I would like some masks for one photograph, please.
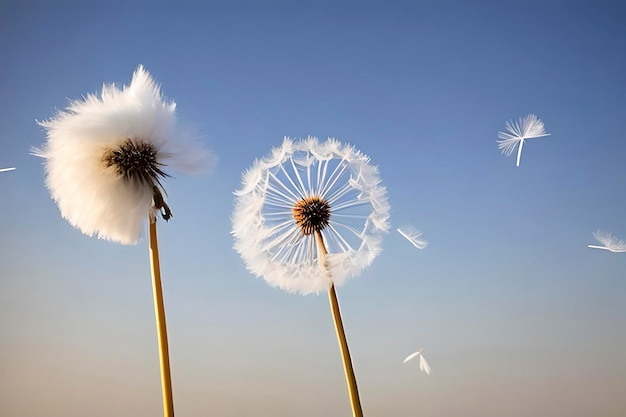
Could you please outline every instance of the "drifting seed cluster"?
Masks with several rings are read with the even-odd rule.
[[[292,210],[296,223],[301,229],[304,235],[310,235],[317,231],[321,231],[329,224],[330,214],[330,206],[328,202],[320,197],[315,196],[304,198],[296,203]]]

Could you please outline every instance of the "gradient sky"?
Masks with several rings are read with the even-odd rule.
[[[334,137],[353,144],[378,165],[390,199],[392,232],[385,237],[382,253],[363,274],[337,290],[366,417],[626,416],[626,255],[586,248],[598,227],[626,239],[626,51],[626,5],[621,1],[553,1],[229,2],[48,2],[4,0],[0,2],[0,167],[18,167],[0,175],[0,412],[3,417],[153,417],[163,413],[147,242],[126,246],[87,237],[61,217],[44,184],[43,162],[28,151],[46,140],[36,121],[51,117],[71,100],[101,90],[103,83],[127,84],[140,63],[161,83],[164,94],[177,102],[178,116],[219,159],[212,172],[194,177],[177,175],[165,183],[175,218],[159,225],[160,250],[177,416],[280,417],[347,416],[351,412],[326,294],[305,296],[283,293],[250,274],[232,246],[230,215],[242,172],[287,137]],[[506,121],[535,112],[551,136],[526,142],[520,167],[498,150],[496,140]],[[407,222],[422,230],[430,246],[419,252],[394,230]],[[402,365],[403,358],[422,346],[434,374],[420,373],[417,361]]]

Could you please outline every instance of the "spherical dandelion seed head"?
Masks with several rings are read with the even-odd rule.
[[[311,235],[315,232],[320,232],[329,225],[330,215],[330,206],[327,201],[316,196],[312,196],[299,200],[295,205],[293,209],[293,217],[305,236]]]
[[[45,159],[46,184],[63,217],[85,234],[125,244],[135,244],[139,239],[147,218],[160,210],[166,220],[172,215],[163,198],[164,190],[160,181],[168,177],[164,170],[165,165],[179,171],[193,172],[205,164],[205,152],[192,145],[176,122],[176,103],[164,99],[159,86],[141,65],[134,73],[130,84],[119,88],[113,84],[104,86],[100,94],[89,94],[82,99],[73,101],[51,119],[38,123],[47,130],[47,142],[39,149],[34,149],[32,153]]]
[[[242,188],[234,193],[236,201],[233,218],[234,247],[242,257],[251,272],[265,279],[267,283],[287,291],[303,294],[316,293],[327,289],[330,284],[340,285],[369,265],[379,252],[382,234],[388,230],[389,207],[385,189],[381,184],[377,168],[369,164],[369,158],[350,146],[333,139],[321,142],[312,137],[297,142],[287,138],[265,158],[257,160],[244,174]],[[321,255],[315,234],[319,233],[322,237],[328,255]]]

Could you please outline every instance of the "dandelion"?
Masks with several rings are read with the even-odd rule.
[[[626,252],[626,241],[617,238],[609,232],[598,230],[595,232],[593,232],[594,237],[604,246],[592,245],[588,245],[589,248],[603,249],[615,253]]]
[[[165,416],[173,416],[173,408],[165,316],[162,294],[156,228],[157,213],[166,221],[172,217],[172,212],[165,200],[166,193],[162,181],[167,178],[166,166],[186,170],[198,168],[204,154],[183,146],[181,130],[176,126],[175,103],[164,100],[159,87],[147,71],[140,65],[134,73],[130,84],[119,90],[115,85],[104,86],[100,95],[89,94],[81,100],[71,101],[68,107],[49,120],[38,123],[47,130],[47,141],[42,148],[33,150],[33,154],[45,159],[46,184],[63,217],[85,234],[124,244],[134,244],[139,240],[144,222],[149,221],[149,241],[161,366]]]
[[[428,245],[428,241],[422,238],[421,239],[422,231],[416,230],[413,226],[409,225],[405,225],[400,228],[397,228],[397,232],[406,239],[414,246],[418,249],[424,249]]]
[[[519,167],[522,149],[525,139],[529,139],[547,136],[550,135],[544,131],[544,123],[533,114],[530,114],[523,118],[520,118],[517,122],[513,121],[506,121],[506,128],[508,132],[499,132],[498,137],[502,140],[498,140],[498,148],[501,149],[503,154],[510,156],[517,145],[519,144],[517,156],[517,166]]]
[[[420,369],[420,370],[424,372],[428,375],[430,375],[431,371],[430,367],[426,361],[422,353],[423,349],[424,348],[420,348],[419,350],[411,354],[404,359],[403,363],[405,363],[414,358],[418,356],[420,357],[419,363]]]
[[[368,158],[349,146],[332,139],[321,144],[315,137],[296,142],[286,138],[280,148],[274,149],[270,156],[256,161],[243,177],[243,187],[235,192],[236,204],[233,216],[233,234],[235,238],[235,248],[245,261],[250,271],[266,280],[268,284],[290,292],[296,292],[304,295],[327,290],[331,283],[338,286],[370,264],[380,251],[381,232],[388,230],[388,207],[385,188],[380,185],[377,168],[370,165]],[[320,268],[317,237],[320,233],[328,253],[325,258],[328,267]]]
[[[148,216],[154,217],[159,211],[166,221],[173,215],[165,201],[162,181],[169,176],[164,170],[166,166],[185,171],[197,168],[202,160],[192,151],[183,146],[180,139],[182,135],[176,124],[175,103],[164,101],[159,87],[145,69],[141,66],[135,71],[130,85],[120,90],[114,85],[104,86],[100,96],[90,94],[82,100],[71,101],[67,109],[59,112],[54,118],[39,123],[47,130],[48,142],[40,149],[34,149],[33,154],[45,158],[46,184],[63,217],[85,234],[125,244],[136,244],[141,235],[141,229]]]
[[[371,165],[369,158],[351,147],[333,139],[321,143],[314,137],[295,142],[285,137],[281,147],[275,148],[269,156],[256,161],[250,169],[244,173],[242,188],[235,192],[236,200],[233,218],[234,247],[244,260],[251,272],[265,279],[268,284],[290,292],[306,294],[328,291],[336,330],[341,350],[352,408],[355,416],[362,415],[357,389],[336,295],[335,288],[367,267],[380,252],[381,234],[388,231],[388,206],[385,189],[381,184],[377,168]]]

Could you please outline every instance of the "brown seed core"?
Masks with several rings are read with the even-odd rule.
[[[317,231],[321,231],[329,224],[330,214],[330,206],[328,202],[318,197],[314,196],[305,198],[297,202],[293,208],[293,216],[297,224],[301,229],[304,235],[310,235]]]
[[[160,179],[167,177],[167,174],[161,170],[162,163],[158,162],[158,152],[152,144],[140,141],[134,141],[129,138],[115,149],[108,149],[105,153],[103,159],[107,166],[113,166],[116,170],[118,174],[129,180],[136,180],[143,184],[160,185]]]
[[[127,181],[136,181],[143,185],[152,185],[153,193],[154,208],[160,211],[163,219],[167,221],[172,217],[172,213],[169,207],[165,202],[161,192],[162,186],[159,180],[169,176],[160,168],[164,165],[158,161],[158,153],[154,145],[141,141],[134,141],[128,137],[117,149],[107,149],[103,157],[103,161],[107,167],[114,167],[118,175],[122,176]]]

